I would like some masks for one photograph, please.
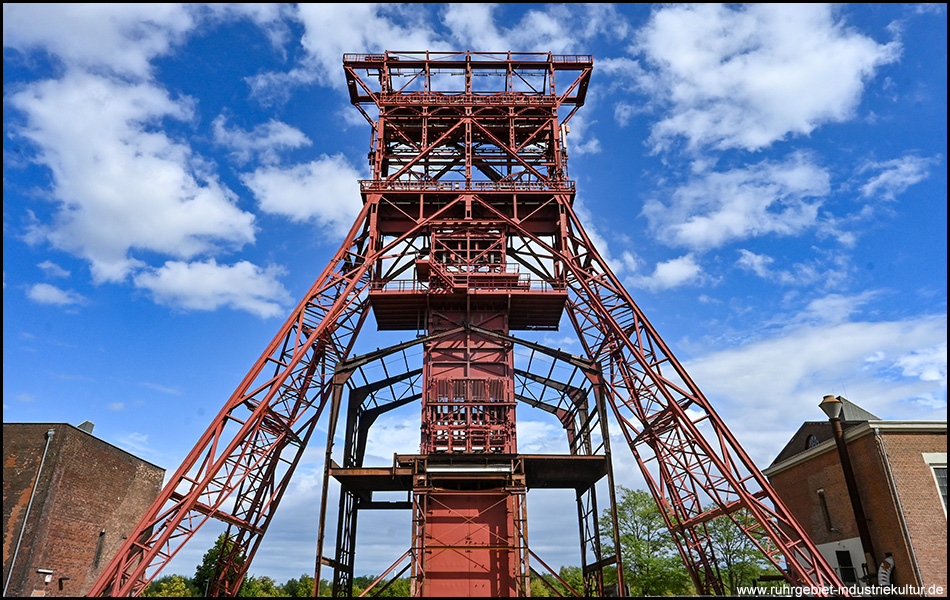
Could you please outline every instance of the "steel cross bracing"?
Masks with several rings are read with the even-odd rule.
[[[589,56],[559,56],[546,53],[389,53],[343,57],[350,98],[371,125],[372,180],[361,182],[363,208],[342,246],[262,354],[91,590],[90,595],[138,595],[204,523],[213,519],[225,524],[234,545],[221,559],[209,595],[235,595],[318,421],[327,421],[331,431],[343,409],[343,390],[348,389],[343,467],[336,468],[328,442],[316,564],[333,568],[335,596],[352,589],[357,512],[382,505],[342,482],[335,557],[322,553],[330,477],[342,480],[362,463],[368,428],[379,414],[425,397],[424,368],[408,363],[373,379],[359,374],[366,364],[401,358],[415,342],[351,359],[360,330],[372,311],[380,329],[418,330],[422,348],[453,348],[452,335],[496,348],[518,347],[506,386],[516,401],[553,413],[565,428],[570,460],[602,457],[609,484],[608,509],[617,532],[608,427],[618,427],[659,505],[699,593],[723,593],[707,525],[715,517],[732,520],[795,585],[814,586],[818,592],[843,588],[836,576],[596,250],[572,208],[575,186],[566,176],[568,120],[584,102],[593,64]],[[386,574],[410,572],[416,594],[425,593],[427,563],[424,549],[435,504],[452,501],[427,484],[432,455],[406,459],[421,483],[399,507],[413,510],[412,545]],[[585,595],[603,593],[603,567],[621,564],[621,558],[601,556],[595,488],[585,483],[576,487]],[[524,593],[526,577],[545,562],[527,546],[524,480],[517,476],[504,503],[511,532],[497,545],[510,553],[513,591]],[[584,358],[573,357],[509,335],[508,329],[556,329],[565,313],[584,348]],[[505,324],[481,329],[470,319],[502,314]],[[496,505],[488,500],[461,520],[475,519]],[[518,455],[510,455],[512,477],[527,463]],[[432,330],[437,315],[448,323]]]
[[[421,393],[420,370],[413,368],[421,358],[418,347],[455,335],[463,329],[516,346],[517,401],[555,415],[565,428],[567,445],[572,456],[597,456],[610,451],[605,422],[599,418],[606,412],[600,387],[603,383],[596,363],[527,341],[470,325],[420,338],[340,362],[337,367],[331,414],[339,410],[345,389],[349,389],[344,450],[340,468],[328,459],[324,477],[325,483],[333,476],[363,474],[363,458],[367,433],[374,420],[384,413],[419,399]],[[358,513],[367,509],[411,509],[408,501],[377,502],[363,489],[357,489],[344,482],[342,486],[338,519],[336,557],[321,559],[317,567],[317,579],[324,564],[333,568],[333,596],[352,596],[353,561]],[[616,562],[616,558],[601,555],[599,524],[596,496],[592,488],[579,487],[577,491],[581,530],[581,561],[584,568],[586,595],[599,595],[603,588],[603,566]],[[439,549],[421,543],[425,532],[425,514],[417,514],[413,546],[392,567],[408,558],[414,558],[403,570],[411,567],[421,589],[424,584],[426,552]],[[526,505],[523,500],[515,499],[514,511],[518,517],[516,527],[517,538],[509,541],[509,550],[517,555],[525,577],[530,570],[525,515]],[[449,512],[457,512],[422,493],[415,500],[416,506],[432,503]],[[323,557],[325,509],[318,538],[318,555]],[[328,449],[332,447],[335,433],[332,418],[327,437]],[[490,511],[498,502],[492,502],[481,510]],[[524,582],[519,582],[518,594],[526,589]],[[613,532],[619,530],[613,513]],[[329,487],[324,485],[324,507]],[[459,516],[462,522],[471,523],[472,519]],[[414,474],[425,474],[425,469],[415,469]],[[608,481],[614,481],[608,465]],[[397,476],[398,470],[394,469],[389,476]],[[523,466],[513,471],[523,473]]]

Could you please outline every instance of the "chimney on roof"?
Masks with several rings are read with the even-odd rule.
[[[87,433],[92,434],[94,426],[93,422],[87,420],[78,426],[78,430],[79,429]]]

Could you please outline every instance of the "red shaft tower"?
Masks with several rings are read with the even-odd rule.
[[[723,593],[707,525],[715,517],[732,520],[795,585],[816,585],[819,595],[841,586],[835,575],[593,246],[572,208],[576,188],[567,175],[566,124],[584,101],[593,66],[590,56],[561,56],[544,53],[389,53],[343,57],[350,99],[372,126],[370,161],[374,179],[362,182],[363,209],[340,250],[258,360],[93,589],[90,595],[127,595],[138,593],[206,520],[226,522],[235,544],[222,560],[211,593],[235,594],[318,420],[326,419],[328,434],[318,542],[317,581],[324,566],[332,569],[335,596],[351,593],[358,514],[364,510],[411,510],[413,524],[410,548],[385,575],[411,574],[414,595],[527,595],[529,578],[544,562],[528,547],[525,493],[535,487],[571,488],[576,494],[585,595],[603,595],[603,568],[622,565],[619,554],[602,555],[595,484],[606,476],[609,508],[617,532],[608,426],[622,434],[663,512],[692,580],[700,593]],[[363,465],[368,430],[379,415],[418,400],[422,404],[420,453],[396,456],[391,467]],[[528,456],[518,452],[515,414],[519,402],[552,413],[565,428],[567,454]],[[362,356],[350,355],[356,338],[371,311],[380,330],[415,330],[416,339]],[[565,314],[579,338],[585,356],[574,356],[515,337],[517,330],[555,330]],[[324,551],[330,480],[340,483],[336,551],[331,558]],[[333,456],[337,420],[344,422],[345,445],[339,463]],[[381,501],[374,493],[406,491],[406,501]]]

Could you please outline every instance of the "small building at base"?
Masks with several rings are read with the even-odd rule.
[[[880,569],[868,568],[858,528],[831,423],[827,421],[804,422],[764,473],[778,494],[846,585],[861,587],[885,582],[914,595],[947,595],[947,421],[884,421],[843,398],[837,398],[844,403],[842,418],[843,433],[871,544]],[[869,572],[881,571],[872,579],[867,576]]]

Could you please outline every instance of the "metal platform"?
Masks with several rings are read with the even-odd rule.
[[[332,466],[329,475],[356,493],[369,493],[377,491],[413,491],[415,476],[424,475],[435,485],[456,488],[461,485],[476,486],[480,483],[499,485],[512,478],[519,478],[527,489],[572,489],[585,492],[607,474],[607,462],[605,456],[561,455],[532,455],[437,454],[433,455],[396,455],[392,467],[380,467],[345,468]]]

